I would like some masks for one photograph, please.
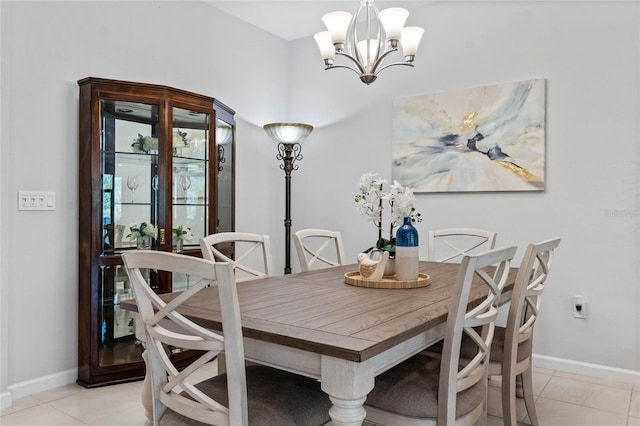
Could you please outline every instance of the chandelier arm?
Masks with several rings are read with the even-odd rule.
[[[394,62],[396,63],[391,63],[384,66],[375,72],[376,75],[380,73],[383,70],[392,66],[398,65],[402,65],[407,66],[414,67],[414,64],[405,62]]]
[[[344,65],[331,65],[333,66],[326,67],[325,70],[333,69],[338,68],[344,68],[350,70],[359,75],[363,75],[363,73],[362,73],[355,68]]]
[[[378,73],[378,68],[382,63],[383,60],[390,54],[394,52],[397,52],[397,46],[396,48],[392,48],[386,51],[381,55],[376,60],[371,68],[371,74],[375,74],[374,75]],[[380,70],[381,70],[387,67],[383,66]],[[389,65],[393,65],[395,64],[391,64]]]
[[[358,69],[361,74],[365,74],[367,73],[365,69],[359,61],[353,56],[347,53],[343,52],[336,52],[336,55],[339,55],[347,57],[350,60],[356,65]],[[346,67],[344,66],[333,66],[336,67]],[[350,67],[346,68],[352,69],[354,69]]]

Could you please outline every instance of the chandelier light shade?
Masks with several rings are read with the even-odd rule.
[[[394,7],[378,11],[374,4],[374,0],[361,0],[360,6],[355,15],[342,11],[327,13],[322,19],[328,30],[314,35],[327,70],[335,68],[346,68],[356,72],[364,83],[368,85],[376,80],[378,73],[391,66],[398,65],[413,66],[414,61],[424,30],[418,27],[403,27],[409,14],[406,9]],[[385,64],[385,60],[389,54],[398,51],[398,44],[402,45],[402,53],[405,61]],[[352,66],[334,64],[336,54],[346,58]],[[381,37],[384,32],[385,38]]]
[[[263,127],[266,132],[274,141],[282,143],[298,143],[305,139],[310,134],[313,129],[311,125],[299,123],[270,123],[263,126]]]

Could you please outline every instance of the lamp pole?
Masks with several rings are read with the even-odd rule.
[[[284,222],[285,230],[285,263],[284,274],[291,274],[291,172],[299,168],[294,162],[302,160],[301,149],[300,142],[306,138],[313,131],[313,126],[301,123],[270,123],[263,126],[264,129],[271,138],[278,143],[278,153],[276,158],[282,162],[279,168],[285,172],[285,218]]]
[[[284,221],[285,231],[285,263],[284,274],[291,274],[291,226],[292,222],[291,217],[291,172],[298,169],[298,165],[294,165],[295,161],[299,161],[303,158],[301,154],[301,145],[298,143],[281,143],[278,144],[278,150],[277,159],[284,162],[279,166],[285,172],[285,217]]]

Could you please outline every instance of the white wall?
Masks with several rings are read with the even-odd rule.
[[[0,409],[5,408],[11,401],[11,395],[7,392],[8,384],[8,378],[6,373],[8,369],[8,288],[7,271],[5,251],[6,243],[4,239],[0,238]],[[7,162],[2,143],[0,143],[0,193],[4,194],[7,193],[6,184],[2,171],[6,166]],[[0,198],[0,236],[5,235],[7,228],[6,219],[5,221],[7,204],[4,200]],[[4,118],[2,104],[4,103],[0,101],[0,142],[4,123]],[[2,21],[2,9],[0,6],[0,30]],[[0,41],[0,59],[2,56],[2,44]],[[2,68],[0,65],[0,83],[2,80]]]
[[[563,238],[551,276],[536,336],[534,352],[544,357],[554,357],[636,371],[640,370],[639,183],[640,11],[638,2],[593,1],[579,2],[502,1],[498,2],[436,2],[411,13],[409,25],[424,24],[426,31],[414,68],[396,67],[382,72],[377,81],[367,88],[350,70],[325,70],[312,39],[303,39],[293,43],[292,110],[302,116],[314,116],[316,127],[306,147],[306,155],[294,180],[294,226],[325,226],[342,230],[349,258],[375,241],[374,228],[359,217],[353,202],[360,174],[371,170],[391,178],[391,102],[396,98],[537,78],[547,78],[546,162],[546,191],[539,193],[460,193],[418,194],[419,209],[425,217],[419,228],[424,239],[428,229],[447,227],[478,227],[498,231],[498,245],[518,244],[521,256],[527,243],[558,236]],[[582,294],[587,302],[588,320],[572,318],[572,295]],[[341,215],[325,215],[320,212],[328,206]],[[421,244],[422,257],[426,256],[426,246]]]
[[[534,194],[419,194],[419,206],[426,219],[419,230],[449,226],[471,226],[497,230],[500,244],[522,244],[557,235],[563,237],[538,330],[535,351],[542,355],[640,371],[638,232],[639,3],[635,2],[438,2],[411,14],[409,23],[428,27],[415,68],[391,68],[368,88],[347,70],[324,71],[312,38],[287,43],[198,2],[1,2],[1,120],[0,277],[0,369],[0,396],[8,390],[15,397],[75,380],[77,360],[77,79],[90,76],[163,84],[214,96],[238,111],[237,182],[237,229],[272,235],[277,271],[284,266],[284,179],[275,157],[276,149],[260,126],[271,121],[299,120],[317,126],[303,146],[304,157],[293,177],[293,228],[324,227],[342,230],[349,258],[372,243],[375,231],[357,215],[353,202],[358,177],[369,169],[390,176],[391,102],[394,98],[539,77],[547,78],[547,191]],[[58,204],[55,212],[17,212],[17,190],[55,190]],[[588,320],[571,318],[571,295],[582,294],[588,303]],[[607,215],[613,209],[627,215]]]

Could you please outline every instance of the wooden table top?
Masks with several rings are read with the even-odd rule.
[[[446,321],[449,304],[459,265],[422,261],[420,265],[420,272],[428,274],[431,278],[431,284],[427,287],[411,289],[378,289],[352,286],[344,283],[344,274],[358,269],[355,264],[245,282],[237,284],[243,327],[243,333],[245,337],[300,349],[351,361],[362,362],[402,342]],[[179,311],[203,327],[221,330],[221,317],[217,289],[213,287],[204,290],[184,304]],[[471,300],[480,301],[486,294],[486,286],[476,286],[472,292]],[[517,269],[512,267],[507,285],[513,285]],[[167,300],[177,297],[175,293],[161,295]],[[123,309],[136,309],[123,302]]]

